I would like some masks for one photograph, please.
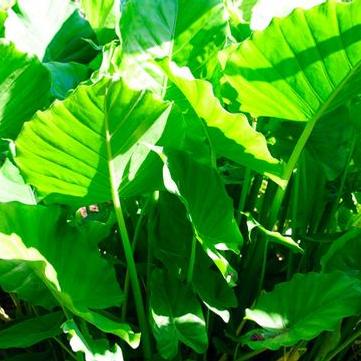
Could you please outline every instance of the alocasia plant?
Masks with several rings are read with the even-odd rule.
[[[359,120],[361,87],[361,0],[304,1],[296,10],[294,2],[285,1],[271,14],[283,16],[257,25],[257,17],[268,5],[267,1],[113,0],[20,0],[0,3],[0,358],[7,361],[52,360],[118,361],[139,360],[293,360],[313,361],[348,360],[360,353],[361,278],[359,261],[361,184]]]

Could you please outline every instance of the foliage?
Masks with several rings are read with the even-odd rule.
[[[271,1],[191,0],[5,0],[0,3],[0,358],[8,361],[51,360],[116,361],[141,360],[275,360],[304,361],[355,360],[360,356],[361,277],[360,248],[361,190],[360,124],[361,86],[361,0],[280,1],[269,17],[258,23]]]

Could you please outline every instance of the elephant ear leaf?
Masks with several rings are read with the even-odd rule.
[[[100,255],[97,244],[102,238],[102,232],[94,232],[94,228],[90,226],[76,228],[70,225],[64,220],[60,207],[29,206],[15,203],[0,204],[0,211],[2,215],[0,222],[0,285],[5,291],[16,293],[21,299],[50,308],[60,304],[76,315],[91,323],[104,332],[112,333],[122,338],[135,348],[139,343],[139,334],[134,333],[128,325],[102,315],[97,311],[113,306],[117,306],[122,302],[124,295],[117,282],[114,269]],[[94,281],[98,285],[94,289]],[[93,238],[93,242],[88,241]]]
[[[255,322],[263,328],[252,330],[242,338],[242,342],[256,350],[267,348],[275,351],[283,346],[291,346],[302,340],[310,340],[316,337],[323,331],[334,331],[340,320],[346,317],[359,314],[361,310],[360,303],[360,294],[361,290],[359,280],[349,277],[340,271],[326,274],[320,273],[297,274],[289,281],[277,285],[271,292],[261,295],[253,308],[246,310],[246,318]]]
[[[237,91],[242,110],[257,116],[268,116],[297,121],[315,121],[361,93],[361,1],[339,2],[332,0],[308,10],[297,9],[287,17],[274,20],[264,31],[256,31],[251,38],[237,45],[230,46],[221,53],[220,57],[224,72],[224,77]]]
[[[16,142],[17,155],[15,159],[26,180],[46,196],[47,201],[78,205],[91,204],[107,201],[111,199],[112,192],[117,192],[127,167],[128,174],[134,176],[146,158],[150,150],[142,143],[155,144],[163,133],[170,109],[169,104],[155,97],[149,92],[132,90],[121,80],[110,83],[105,79],[93,85],[80,85],[65,101],[55,101],[51,107],[43,112],[38,112],[33,119],[25,124]]]

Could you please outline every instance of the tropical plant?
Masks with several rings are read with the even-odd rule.
[[[281,1],[271,14],[266,12],[272,1],[200,0],[19,0],[0,2],[0,358],[8,361],[54,360],[117,361],[140,360],[209,361],[244,360],[307,361],[356,360],[360,358],[361,276],[361,151],[361,0]],[[260,22],[260,14],[269,14]]]

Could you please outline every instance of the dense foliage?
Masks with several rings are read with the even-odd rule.
[[[0,358],[9,361],[84,360],[88,361],[159,360],[244,360],[307,361],[360,360],[361,354],[361,212],[361,1],[278,1],[193,0],[1,0],[0,21]]]

